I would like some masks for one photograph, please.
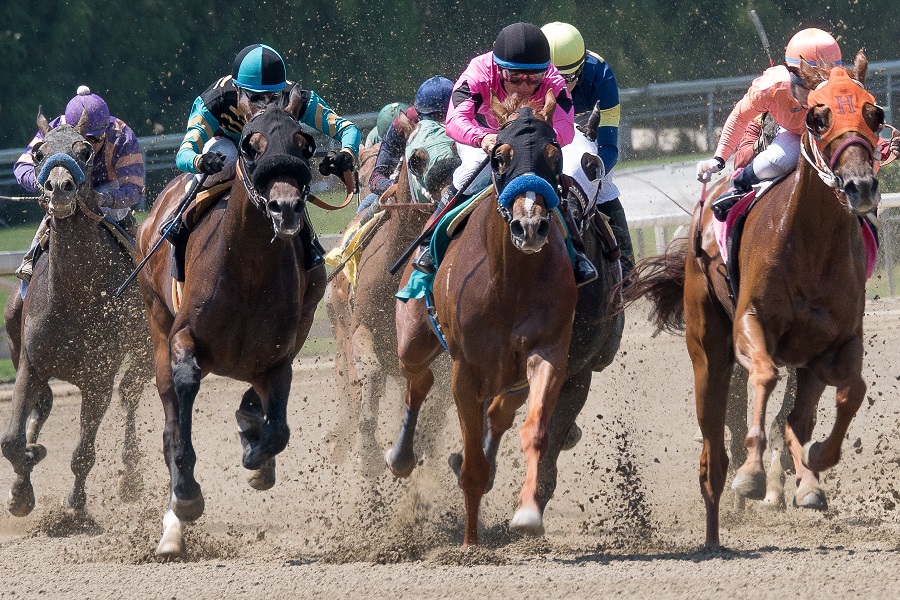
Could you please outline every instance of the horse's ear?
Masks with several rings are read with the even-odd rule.
[[[866,80],[868,65],[868,60],[861,48],[856,55],[854,61],[854,67],[855,72],[852,76],[862,84],[864,85]]]
[[[80,117],[77,123],[74,127],[79,134],[83,136],[87,134],[88,121],[88,117],[87,110],[83,109]]]
[[[39,106],[39,111],[37,117],[37,125],[40,132],[45,136],[49,133],[50,129],[51,129],[47,120],[42,111],[42,107]]]
[[[285,106],[284,110],[293,116],[298,122],[301,118],[303,116],[299,114],[301,106],[303,102],[302,92],[299,87],[296,85],[291,89],[287,105]]]
[[[420,148],[413,152],[409,159],[408,165],[409,171],[421,180],[423,177],[428,163],[429,157],[428,152]]]
[[[801,57],[799,64],[799,69],[800,75],[804,82],[806,88],[812,90],[816,88],[825,78],[818,70]]]
[[[404,111],[399,114],[396,120],[405,138],[408,139],[416,127],[416,124],[411,121]]]
[[[510,111],[508,111],[504,104],[500,102],[497,96],[493,90],[491,90],[490,106],[492,112],[497,119],[499,123],[503,123],[508,115]]]
[[[554,144],[547,144],[544,149],[543,154],[547,164],[553,172],[558,173],[562,171],[561,165],[562,157],[561,150]]]
[[[553,114],[557,105],[556,95],[551,87],[546,92],[543,109],[539,112],[547,123],[552,123]]]

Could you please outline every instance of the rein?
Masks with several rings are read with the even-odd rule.
[[[841,154],[849,147],[855,145],[861,146],[868,151],[870,160],[874,160],[875,150],[871,143],[863,137],[858,135],[851,136],[841,142],[830,158],[826,159],[818,145],[813,139],[811,130],[807,137],[811,151],[807,150],[805,143],[801,140],[800,152],[809,165],[816,171],[823,182],[834,190],[839,197],[845,194],[842,179],[832,171]]]

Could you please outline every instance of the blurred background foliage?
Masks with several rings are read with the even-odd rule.
[[[4,140],[0,147],[25,146],[33,134],[38,105],[49,115],[59,114],[80,83],[105,97],[113,113],[127,122],[140,135],[182,132],[193,99],[218,77],[228,72],[234,56],[247,43],[266,42],[284,55],[289,78],[315,90],[341,114],[374,111],[389,101],[411,100],[418,83],[436,73],[455,79],[472,56],[489,50],[496,33],[505,25],[522,19],[539,25],[552,20],[570,21],[582,31],[589,47],[610,61],[621,87],[636,87],[651,83],[754,74],[767,68],[768,61],[749,18],[749,9],[756,9],[766,28],[776,63],[781,58],[786,41],[798,29],[815,25],[834,32],[848,59],[863,46],[871,61],[898,59],[897,29],[889,16],[895,13],[895,4],[886,0],[776,1],[734,2],[727,0],[620,0],[614,3],[588,3],[578,0],[556,0],[549,3],[471,0],[261,0],[196,0],[184,3],[157,0],[43,0],[36,2],[3,2],[0,6],[0,127]]]

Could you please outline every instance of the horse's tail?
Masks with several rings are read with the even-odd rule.
[[[621,305],[623,309],[643,297],[647,296],[652,303],[650,319],[656,326],[658,331],[668,331],[674,333],[684,332],[684,309],[683,300],[685,280],[685,262],[689,248],[687,238],[677,238],[671,243],[663,254],[639,261],[627,278],[627,287],[623,287]]]

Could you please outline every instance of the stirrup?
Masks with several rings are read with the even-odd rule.
[[[599,277],[599,273],[594,265],[585,255],[576,253],[576,258],[574,266],[573,264],[576,286],[580,287],[594,281]]]
[[[429,247],[420,248],[418,255],[413,259],[412,264],[413,268],[425,274],[433,274],[435,271],[435,263]]]
[[[721,222],[725,222],[729,212],[748,192],[733,188],[713,201],[710,207],[716,219]]]

